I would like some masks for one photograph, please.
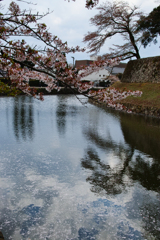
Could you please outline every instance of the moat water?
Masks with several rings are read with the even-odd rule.
[[[82,105],[74,95],[61,95],[57,96],[45,96],[44,102],[28,97],[22,96],[14,98],[10,97],[0,97],[0,228],[6,240],[30,240],[119,240],[123,239],[130,240],[143,240],[160,239],[160,120],[122,113],[111,110],[106,110],[90,104]],[[87,101],[80,96],[82,103]]]

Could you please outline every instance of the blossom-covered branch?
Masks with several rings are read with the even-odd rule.
[[[0,71],[6,74],[3,75],[11,80],[11,85],[21,90],[25,93],[43,99],[42,94],[36,95],[36,90],[29,87],[29,79],[37,79],[45,83],[47,92],[55,89],[60,90],[59,83],[60,82],[62,86],[67,86],[73,91],[85,94],[84,95],[97,101],[104,102],[110,107],[118,109],[123,109],[129,111],[125,107],[118,103],[115,102],[130,95],[136,95],[140,96],[142,92],[118,92],[117,90],[113,89],[95,91],[91,90],[87,95],[86,92],[93,87],[93,82],[85,83],[81,81],[81,79],[98,70],[108,67],[112,67],[119,62],[119,58],[110,59],[102,58],[101,60],[93,62],[90,66],[82,66],[78,68],[75,68],[68,66],[66,57],[68,53],[82,52],[86,50],[79,47],[68,47],[67,42],[62,42],[62,40],[48,31],[46,25],[39,21],[50,12],[42,15],[38,13],[34,14],[30,11],[25,10],[21,10],[15,2],[11,2],[7,13],[0,13]],[[32,39],[35,45],[29,45],[23,37]]]
[[[40,22],[41,19],[49,13],[48,11],[45,15],[33,14],[31,11],[21,10],[15,2],[11,2],[7,13],[0,15],[0,68],[7,73],[8,77],[15,86],[24,92],[35,96],[35,92],[29,86],[29,79],[37,79],[44,82],[47,86],[46,89],[50,91],[55,88],[59,90],[58,82],[61,82],[65,86],[72,88],[74,87],[78,92],[83,92],[92,87],[92,83],[87,84],[80,81],[82,77],[83,77],[106,66],[117,64],[117,60],[103,60],[96,62],[89,66],[76,69],[68,66],[66,56],[69,53],[82,52],[86,49],[78,47],[68,47],[67,42],[62,42],[62,40],[48,31],[46,25]],[[24,36],[33,40],[36,39],[36,45],[30,45],[22,38]]]
[[[114,88],[109,88],[107,89],[103,89],[96,91],[91,90],[88,95],[93,97],[91,98],[95,98],[98,102],[102,102],[106,104],[108,107],[113,108],[117,110],[123,110],[128,112],[129,113],[133,112],[132,111],[122,104],[119,103],[120,100],[124,99],[129,96],[140,97],[142,94],[142,92],[138,90],[136,91],[127,90],[123,91],[118,90]]]

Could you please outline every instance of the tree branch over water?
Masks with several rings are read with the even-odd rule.
[[[45,23],[39,22],[45,17],[52,12],[48,11],[44,14],[34,13],[30,10],[21,10],[19,6],[15,2],[11,2],[6,13],[1,13],[0,18],[1,27],[0,28],[0,68],[7,73],[11,83],[24,92],[31,95],[36,96],[35,91],[31,91],[29,84],[29,79],[37,79],[44,82],[47,86],[46,88],[49,92],[53,89],[59,90],[58,81],[72,89],[74,88],[81,93],[85,92],[93,86],[93,83],[84,83],[80,81],[82,77],[84,77],[106,66],[114,65],[118,61],[107,60],[103,60],[95,62],[91,65],[86,67],[82,67],[78,69],[68,66],[66,57],[68,53],[83,52],[86,50],[78,46],[69,48],[67,42],[63,42],[61,39],[49,32]],[[28,44],[27,39],[28,39],[34,43],[34,45]],[[1,11],[4,11],[1,4]],[[25,36],[25,40],[21,38]],[[38,97],[42,98],[42,94]],[[37,44],[35,46],[35,39]]]

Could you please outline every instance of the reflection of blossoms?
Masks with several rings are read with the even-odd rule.
[[[103,89],[96,91],[91,90],[89,93],[89,96],[94,96],[98,102],[102,102],[107,104],[107,106],[113,108],[117,110],[123,110],[129,112],[127,113],[131,113],[132,111],[123,105],[118,102],[119,101],[126,98],[126,97],[131,96],[140,97],[142,95],[142,91],[136,90],[138,91],[125,90],[127,91],[121,91],[114,88],[109,88],[107,89]]]

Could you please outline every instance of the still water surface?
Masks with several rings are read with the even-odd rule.
[[[102,109],[90,104],[85,107],[72,95],[60,96],[45,96],[45,101],[41,102],[32,98],[23,96],[15,98],[0,98],[0,229],[3,233],[6,240],[12,239],[17,240],[23,239],[40,240],[118,240],[125,239],[129,240],[160,239],[160,121],[155,119],[146,119],[142,116],[131,115]]]

